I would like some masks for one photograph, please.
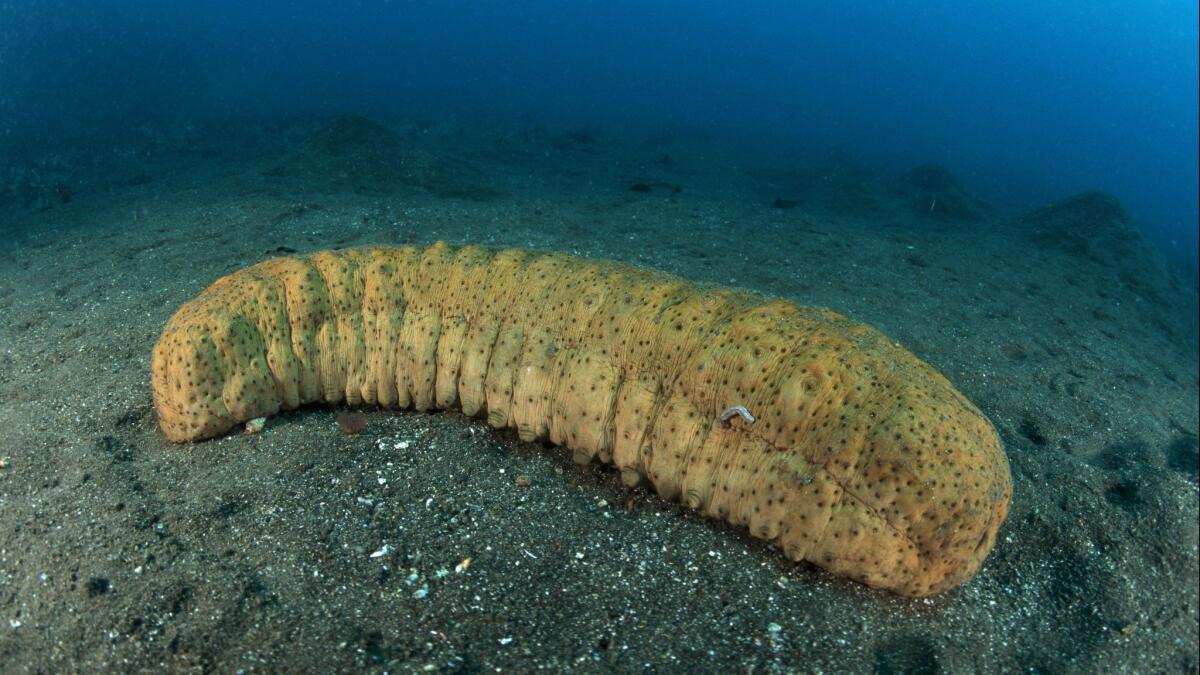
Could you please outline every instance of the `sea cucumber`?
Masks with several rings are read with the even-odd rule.
[[[152,358],[152,389],[161,430],[173,442],[195,441],[224,433],[244,421],[314,402],[418,409],[457,409],[530,440],[541,438],[572,449],[580,462],[596,458],[616,466],[627,481],[646,481],[662,494],[773,542],[792,560],[808,560],[831,572],[908,596],[923,596],[958,586],[976,573],[1010,507],[1011,475],[999,438],[985,416],[937,372],[878,331],[831,312],[737,290],[692,284],[654,271],[556,253],[438,245],[427,247],[370,247],[272,259],[224,277],[177,311],[165,327]],[[719,419],[731,400],[758,414],[757,423],[731,425]]]

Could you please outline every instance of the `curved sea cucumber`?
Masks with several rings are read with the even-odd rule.
[[[577,461],[598,458],[619,468],[627,482],[647,481],[663,496],[743,527],[779,546],[792,560],[807,560],[835,573],[908,596],[923,596],[957,586],[975,575],[1009,509],[1012,477],[999,438],[987,418],[940,374],[876,330],[827,311],[735,290],[695,285],[661,273],[556,253],[439,245],[359,248],[268,260],[220,279],[173,315],[154,350],[151,370],[155,405],[162,431],[174,443],[220,435],[244,421],[317,401],[426,410],[459,408],[467,415],[485,414],[491,427],[516,429],[523,440],[544,439],[574,449]],[[739,406],[758,417],[754,423],[739,414]]]

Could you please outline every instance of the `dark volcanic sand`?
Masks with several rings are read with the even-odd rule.
[[[646,142],[532,128],[395,125],[390,131],[349,116],[330,123],[150,133],[106,151],[67,151],[32,171],[17,165],[0,186],[0,461],[0,671],[246,670],[917,671],[1197,671],[1197,308],[1195,288],[1133,238],[1114,205],[1094,195],[1037,218],[992,211],[929,167],[899,178],[837,162],[800,163],[744,156],[686,134]],[[156,432],[147,373],[151,348],[169,314],[219,276],[274,254],[371,243],[438,241],[554,249],[652,266],[691,279],[740,286],[830,308],[883,330],[943,372],[994,421],[1004,440],[1016,481],[1012,513],[980,575],[961,589],[924,601],[899,598],[790,563],[768,545],[641,491],[627,491],[609,468],[573,466],[565,451],[519,441],[462,415],[372,411],[361,434],[341,435],[332,409],[312,408],[270,419],[264,431],[187,446],[171,446]]]

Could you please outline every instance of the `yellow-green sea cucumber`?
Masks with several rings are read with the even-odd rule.
[[[957,586],[975,575],[1009,509],[1012,479],[1000,440],[986,417],[941,375],[878,331],[832,312],[732,289],[698,286],[658,272],[558,253],[438,245],[427,247],[368,247],[273,259],[225,276],[177,311],[166,326],[152,356],[153,394],[161,430],[174,443],[217,436],[248,420],[315,402],[428,410],[456,408],[497,428],[515,428],[522,440],[544,439],[573,449],[579,462],[597,458],[618,468],[627,482],[647,481],[657,492],[775,543],[793,560],[806,560],[837,574],[908,596],[924,596]]]

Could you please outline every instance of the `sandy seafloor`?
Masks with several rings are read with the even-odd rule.
[[[837,160],[740,155],[698,133],[663,133],[644,140],[518,125],[391,124],[390,131],[349,116],[332,121],[141,132],[113,150],[68,144],[32,169],[8,170],[0,209],[0,671],[364,671],[1197,672],[1197,300],[1192,273],[1173,269],[1139,240],[1113,203],[1094,194],[1033,217],[989,208],[935,169],[895,175]],[[980,575],[961,589],[925,600],[900,599],[791,562],[759,540],[622,484],[611,468],[574,466],[563,450],[519,440],[459,414],[372,411],[362,434],[340,435],[330,408],[311,408],[270,419],[265,430],[187,446],[171,446],[156,430],[149,385],[150,350],[170,313],[221,275],[278,253],[377,243],[428,243],[438,241],[536,247],[620,260],[827,307],[879,328],[942,371],[990,417],[1002,435],[1015,477],[1013,509]]]

